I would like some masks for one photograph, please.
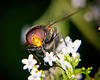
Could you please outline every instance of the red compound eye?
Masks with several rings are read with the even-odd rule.
[[[33,28],[28,31],[26,35],[26,40],[29,45],[34,45],[33,41],[32,40],[32,34],[34,34],[42,40],[45,38],[45,32],[42,28],[38,27],[40,28]]]

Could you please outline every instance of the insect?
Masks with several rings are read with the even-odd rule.
[[[47,50],[53,49],[53,52],[56,54],[55,50],[56,44],[59,39],[59,36],[60,34],[63,39],[65,43],[65,45],[67,45],[61,33],[57,33],[57,31],[55,27],[53,30],[52,26],[57,23],[66,19],[78,12],[78,11],[75,12],[69,15],[64,17],[64,18],[58,20],[51,24],[45,25],[35,25],[30,29],[29,30],[26,35],[26,44],[27,42],[30,46],[30,48],[26,49],[30,52],[31,51],[36,51],[38,53],[42,51],[45,55],[46,51]]]

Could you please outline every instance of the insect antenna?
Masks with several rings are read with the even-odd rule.
[[[47,27],[47,29],[54,25],[55,24],[62,21],[66,19],[79,12],[81,10],[78,10],[74,12],[67,16],[65,16],[65,17],[58,20],[54,22]]]

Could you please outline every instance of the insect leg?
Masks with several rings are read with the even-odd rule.
[[[59,37],[59,33],[60,34],[66,46],[67,46],[67,44],[62,34],[59,32],[55,37],[55,39],[58,35]]]
[[[37,47],[32,47],[27,49],[30,54],[31,52],[29,51],[34,51],[40,49]]]
[[[28,48],[27,51],[31,54],[33,53],[30,51],[34,51],[40,49],[37,47],[31,47],[33,48]],[[37,53],[35,54],[33,54],[39,56],[40,57],[44,57],[44,56]]]
[[[56,55],[58,59],[60,59],[57,55],[56,51],[55,53],[56,49],[55,51],[55,45],[56,39],[59,35],[60,34],[66,46],[67,46],[67,43],[66,43],[64,38],[60,32],[58,33],[57,33],[53,40],[54,40],[54,44],[53,51],[55,55]],[[55,29],[56,29],[56,28],[55,27]]]
[[[54,43],[53,50],[54,54],[56,55],[58,59],[60,59],[57,55],[55,48],[56,38],[60,36],[58,34],[57,36],[57,31],[55,26],[54,31],[55,37],[53,39]]]
[[[33,56],[36,57],[34,58],[38,60],[40,66],[41,64],[41,63],[37,56]]]
[[[38,48],[28,48],[27,51],[31,54],[33,53],[30,51],[33,51],[37,49]],[[41,63],[37,56],[36,57],[37,54],[33,54],[34,58],[39,62],[39,66]],[[38,56],[39,56],[40,55],[38,55]],[[40,56],[41,58],[41,55]]]
[[[53,40],[54,42],[53,49],[53,51],[56,55],[55,48],[55,42],[56,40],[55,39],[59,36],[55,36]],[[54,30],[54,34],[57,35],[57,31],[55,26]]]
[[[56,34],[53,40],[54,40],[54,46],[53,50],[55,53],[55,45],[56,39],[60,34],[62,38],[66,46],[67,46],[67,44],[63,36],[60,32],[58,33],[56,32],[56,28],[54,28],[54,33],[56,33]]]
[[[46,54],[46,52],[44,48],[43,49],[43,44],[41,47],[44,54]]]

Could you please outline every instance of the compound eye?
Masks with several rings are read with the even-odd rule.
[[[41,28],[35,27],[37,28],[33,28],[28,31],[26,35],[26,40],[28,44],[32,46],[35,45],[38,47],[42,44],[42,41],[45,37],[45,31]],[[38,42],[39,40],[39,44]]]

